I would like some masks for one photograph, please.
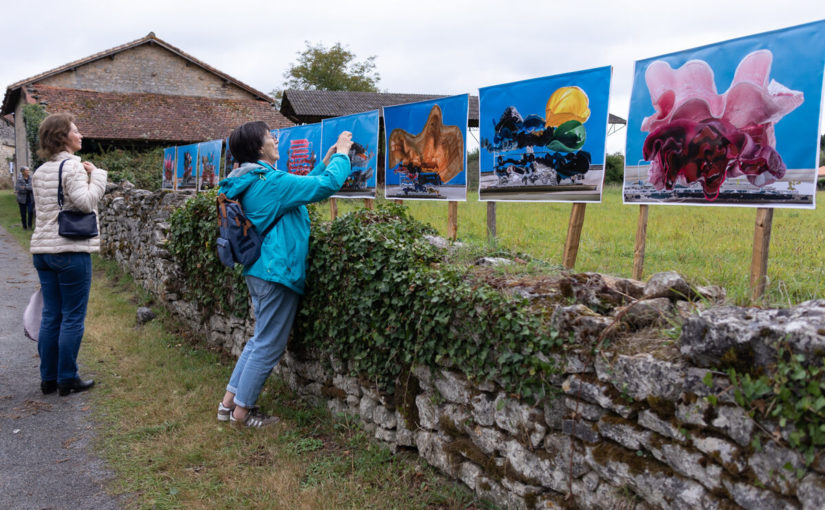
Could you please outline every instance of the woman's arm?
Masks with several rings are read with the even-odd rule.
[[[351,168],[349,158],[342,154],[334,154],[329,164],[316,174],[314,170],[312,175],[301,176],[285,173],[279,173],[276,179],[271,180],[271,185],[278,196],[275,200],[278,204],[281,211],[323,200],[340,190],[350,173]]]
[[[64,194],[72,206],[83,212],[90,212],[94,210],[105,191],[107,179],[107,171],[96,167],[89,162],[77,163],[73,161],[65,165],[63,180]]]

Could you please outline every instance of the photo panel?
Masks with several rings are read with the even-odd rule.
[[[464,94],[439,99],[383,108],[387,149],[385,164],[385,198],[393,199],[466,201],[466,146],[469,94]]]
[[[168,147],[163,149],[162,185],[161,189],[171,190],[175,189],[175,179],[177,147]]]
[[[179,146],[177,150],[176,190],[191,189],[196,189],[197,168],[198,148],[198,144],[189,144],[191,145]]]
[[[321,160],[323,156],[321,152],[322,138],[322,127],[319,123],[272,130],[273,135],[278,139],[279,147],[279,160],[276,168],[298,175],[308,175]]]
[[[367,112],[322,120],[323,132],[323,138],[321,154],[325,155],[328,149],[335,144],[341,132],[349,130],[352,134],[353,144],[349,152],[351,167],[350,175],[339,192],[332,196],[336,198],[374,198],[376,193],[379,129],[379,110],[375,110]]]
[[[231,152],[229,148],[229,136],[224,140],[225,144],[224,160],[223,171],[224,178],[228,176],[232,171],[240,165],[235,159]]]
[[[815,204],[821,98],[825,60],[825,20],[812,23],[745,37],[639,61],[636,65],[629,112],[623,197],[624,203],[813,208]]]
[[[600,202],[605,171],[605,146],[608,124],[608,107],[612,69],[608,66],[593,69],[486,87],[479,89],[480,115],[479,200],[487,201]]]
[[[203,191],[211,189],[217,186],[219,180],[220,174],[221,152],[223,140],[219,139],[198,144],[197,180],[198,184],[197,187],[198,191]]]

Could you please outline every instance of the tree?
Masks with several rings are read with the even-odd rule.
[[[624,164],[624,155],[619,152],[606,155],[606,165],[605,184],[620,184],[623,182]]]
[[[312,45],[309,41],[305,41],[306,49],[299,54],[298,61],[292,65],[284,74],[285,79],[284,88],[293,88],[305,90],[336,90],[378,92],[377,84],[380,80],[380,76],[375,70],[375,56],[371,56],[362,61],[357,61],[355,55],[343,46],[339,42],[328,48],[320,44]]]

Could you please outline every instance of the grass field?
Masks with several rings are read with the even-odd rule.
[[[649,210],[644,279],[659,271],[676,270],[696,284],[717,284],[727,288],[729,300],[741,305],[750,304],[749,278],[756,212],[754,208],[725,207],[651,206]],[[825,210],[820,206],[817,210],[776,209],[774,214],[765,304],[786,305],[825,296]],[[600,272],[628,277],[632,275],[634,243],[639,207],[621,204],[621,187],[606,187],[602,203],[587,206],[575,270]],[[522,252],[560,266],[572,205],[556,203],[501,203],[497,204],[497,242],[499,246]],[[472,193],[468,202],[458,203],[458,239],[474,243],[486,243],[486,203],[479,202]],[[413,216],[432,225],[445,235],[447,230],[447,203],[432,201],[404,201]],[[340,215],[363,206],[363,200],[337,200]],[[825,200],[825,192],[818,192],[818,202]],[[327,215],[328,206],[321,209]]]

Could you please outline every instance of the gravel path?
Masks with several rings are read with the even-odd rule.
[[[112,476],[101,459],[96,456],[91,446],[95,434],[88,393],[73,394],[63,397],[42,394],[39,387],[39,361],[36,344],[23,335],[22,316],[30,296],[39,284],[37,274],[32,265],[31,257],[6,230],[0,227],[0,259],[3,263],[0,291],[0,398],[0,509],[15,510],[103,510],[121,508],[122,501],[106,493],[103,483]],[[81,367],[81,376],[87,378],[94,375]]]

